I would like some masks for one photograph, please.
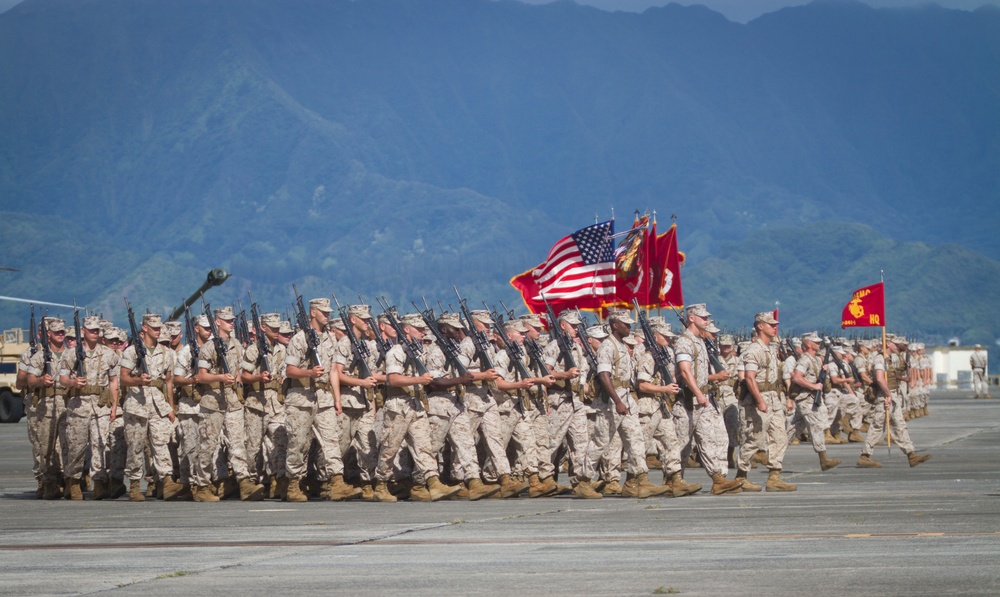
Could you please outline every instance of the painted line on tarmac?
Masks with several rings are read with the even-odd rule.
[[[810,533],[735,535],[619,537],[574,537],[542,539],[376,539],[365,541],[331,541],[313,540],[291,541],[197,541],[120,543],[99,545],[87,544],[46,544],[0,545],[0,551],[86,550],[200,548],[245,548],[379,546],[458,545],[490,545],[600,543],[644,543],[698,541],[734,541],[844,539],[950,538],[1000,537],[1000,531],[990,532],[925,532],[903,533]]]

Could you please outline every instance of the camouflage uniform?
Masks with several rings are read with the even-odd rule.
[[[788,437],[789,440],[808,428],[813,446],[815,453],[824,453],[826,449],[824,432],[829,419],[828,410],[823,400],[816,402],[814,392],[798,386],[793,383],[792,389],[796,410]],[[804,352],[797,361],[795,370],[801,372],[808,382],[817,383],[823,366],[820,357]]]
[[[284,403],[284,390],[286,378],[286,368],[285,359],[287,347],[279,343],[275,343],[269,356],[273,382],[265,387],[265,434],[262,446],[263,457],[266,474],[272,478],[287,477],[286,465],[288,441]],[[283,322],[282,334],[286,328],[290,334],[291,329],[289,323]]]
[[[198,385],[200,393],[198,435],[199,439],[198,464],[194,472],[195,485],[205,487],[218,480],[228,477],[228,471],[219,469],[217,455],[225,433],[229,454],[229,464],[239,480],[249,479],[242,419],[242,405],[236,386],[226,386],[221,382]],[[198,366],[211,374],[221,374],[214,338],[210,338],[200,349]],[[242,347],[231,335],[226,344],[225,358],[231,373],[238,375],[242,354]]]
[[[387,386],[381,434],[382,441],[379,451],[375,475],[376,481],[387,482],[393,478],[393,461],[405,441],[415,466],[414,481],[419,484],[426,483],[428,478],[437,476],[437,463],[432,448],[427,413],[420,399],[422,388],[418,386],[403,388]],[[386,354],[386,375],[404,375],[409,377],[416,376],[413,366],[408,360],[407,354],[402,345],[396,344]]]
[[[572,474],[579,476],[583,474],[589,441],[588,416],[594,410],[581,401],[581,388],[587,378],[587,364],[582,348],[574,343],[571,349],[576,366],[581,370],[577,379],[560,380],[548,388],[548,403],[551,410],[548,415],[548,433],[549,441],[539,466],[539,475],[544,479],[554,475],[556,464],[554,460],[563,440],[567,442],[569,451],[568,455]],[[545,346],[543,353],[545,363],[551,372],[565,372],[567,368],[560,354],[558,342],[552,341]],[[594,480],[593,476],[587,479]],[[595,474],[592,470],[589,474]]]
[[[907,426],[903,416],[903,402],[899,386],[898,375],[906,370],[906,364],[898,354],[890,354],[890,364],[888,368],[883,354],[875,353],[872,360],[873,380],[875,371],[881,371],[885,374],[886,384],[891,394],[891,403],[889,421],[893,444],[897,446],[906,454],[914,453],[914,447],[909,435]],[[876,445],[885,438],[886,428],[886,415],[884,405],[880,397],[875,403],[872,413],[872,420],[863,450],[863,455],[871,455]]]
[[[480,478],[481,471],[475,445],[475,432],[465,404],[460,397],[464,391],[463,386],[439,390],[434,390],[427,393],[427,415],[431,452],[437,457],[445,449],[446,440],[450,440],[451,445],[452,479],[459,481],[466,481]],[[436,342],[425,349],[423,360],[425,365],[432,378],[456,377],[457,373],[447,360],[440,346]],[[459,357],[465,365],[466,359]]]
[[[727,455],[728,437],[721,411],[717,406],[712,404],[712,392],[708,382],[708,355],[704,340],[693,335],[690,330],[686,330],[675,342],[676,360],[678,364],[685,362],[691,363],[691,370],[697,384],[705,395],[710,398],[708,405],[702,407],[692,395],[682,388],[682,398],[676,401],[673,408],[674,422],[678,437],[682,445],[681,456],[682,464],[687,461],[694,443],[697,444],[703,467],[709,476],[719,474],[724,477],[728,474]]]
[[[650,394],[638,390],[638,417],[643,430],[647,453],[655,453],[663,465],[664,476],[668,476],[682,471],[680,456],[681,449],[670,408],[671,398],[665,395]],[[666,385],[666,381],[662,379],[655,366],[654,358],[651,352],[645,351],[637,360],[636,383],[650,383],[654,385]]]
[[[158,343],[154,348],[148,348],[145,359],[152,385],[127,387],[124,403],[124,417],[127,452],[125,475],[131,481],[142,480],[145,466],[145,446],[148,441],[152,455],[151,464],[157,480],[172,475],[172,461],[168,447],[173,426],[168,418],[172,410],[164,395],[166,379],[172,375],[175,366],[174,351]],[[135,346],[129,346],[121,355],[121,368],[131,370],[133,376],[140,376]]]
[[[287,379],[288,388],[285,399],[285,412],[288,441],[286,461],[287,474],[290,479],[303,479],[307,473],[307,460],[314,437],[318,443],[316,466],[320,481],[327,481],[334,475],[342,475],[344,470],[339,440],[339,427],[334,397],[328,375],[333,365],[335,340],[330,332],[324,332],[320,337],[318,352],[319,363],[328,373],[319,379]],[[284,365],[307,369],[313,366],[310,360],[306,332],[301,330],[292,337],[287,348]]]
[[[646,453],[643,433],[638,416],[638,406],[633,395],[634,377],[634,369],[632,359],[626,345],[611,335],[602,344],[597,353],[598,373],[609,373],[618,396],[626,405],[628,411],[625,415],[618,414],[613,401],[605,397],[594,401],[595,419],[594,432],[587,450],[587,459],[584,464],[584,475],[591,479],[599,458],[604,456],[609,449],[614,449],[610,442],[615,434],[620,437],[626,456],[624,464],[626,473],[633,476],[648,473],[645,457]],[[593,383],[600,383],[599,377]]]
[[[466,412],[469,418],[473,435],[479,432],[486,450],[486,457],[490,460],[497,475],[509,475],[511,471],[505,448],[502,444],[502,424],[494,396],[495,386],[492,382],[475,382],[465,386]],[[459,345],[460,354],[469,361],[466,365],[469,372],[476,373],[481,371],[481,366],[472,337],[467,335]],[[495,361],[496,352],[490,344],[488,348],[491,361]]]
[[[105,346],[99,344],[92,350],[88,350],[84,346],[86,382],[85,387],[68,389],[66,395],[67,422],[62,429],[61,439],[66,451],[64,475],[77,480],[82,478],[88,446],[91,454],[90,478],[94,481],[110,482],[107,463],[112,381],[117,377],[119,354]],[[77,359],[75,350],[67,350],[62,363],[60,375],[74,377]]]
[[[495,394],[501,421],[502,436],[501,443],[506,448],[510,446],[514,455],[514,474],[527,476],[538,473],[538,464],[540,457],[534,428],[531,421],[527,419],[526,414],[535,410],[528,396],[529,390],[518,390],[511,393],[499,390]],[[511,360],[511,356],[505,349],[496,352],[495,367],[505,381],[512,382],[520,381],[517,371]],[[492,469],[492,463],[486,463],[485,472],[486,479],[492,481],[498,478],[498,473]]]
[[[177,480],[184,485],[193,484],[192,477],[197,461],[199,441],[198,430],[198,421],[200,410],[199,404],[200,396],[196,395],[196,385],[175,386],[176,423],[178,474]],[[192,368],[191,342],[197,342],[189,339],[189,343],[180,348],[175,354],[174,377],[194,378],[196,371]]]
[[[244,401],[243,405],[245,442],[248,468],[250,476],[255,482],[260,482],[263,477],[264,464],[262,446],[265,433],[266,403],[265,386],[276,387],[277,382],[273,381],[268,384],[261,382],[249,384],[244,384]],[[259,374],[261,370],[258,346],[256,342],[251,342],[244,351],[240,370],[249,374]]]
[[[36,477],[44,483],[57,484],[62,476],[61,448],[59,440],[59,428],[65,424],[65,407],[63,397],[65,391],[58,379],[62,360],[68,351],[57,352],[53,350],[51,354],[52,358],[47,369],[55,380],[52,387],[34,387],[32,402],[26,410],[29,439],[32,441],[37,469]],[[45,374],[46,366],[43,349],[39,346],[37,352],[18,365],[26,372],[39,377]]]
[[[744,370],[743,362],[736,356],[735,352],[726,357],[720,356],[720,360],[730,375],[729,379],[717,384],[717,391],[718,403],[723,413],[723,418],[729,440],[729,449],[735,449],[740,446],[740,436],[742,417],[743,413],[738,401],[734,385],[738,384],[738,373]]]
[[[373,481],[374,470],[377,463],[378,449],[374,430],[377,388],[368,389],[341,383],[340,390],[342,413],[338,418],[340,424],[339,435],[340,452],[345,455],[353,448],[359,471],[359,476],[362,482],[369,483]],[[335,366],[341,366],[344,372],[353,377],[360,378],[359,368],[355,361],[349,338],[345,335],[336,345],[333,360]],[[374,342],[363,338],[357,340],[366,344],[369,355],[365,363],[373,374],[377,370],[378,351]]]
[[[746,377],[753,375],[761,396],[768,408],[768,412],[760,412],[755,399],[749,391],[744,392],[740,400],[740,407],[743,421],[741,431],[742,439],[739,452],[738,466],[741,471],[748,471],[751,467],[751,458],[760,450],[765,450],[768,458],[767,469],[780,471],[783,467],[783,459],[788,443],[785,408],[780,396],[781,382],[777,357],[768,346],[758,339],[752,342],[742,357]]]

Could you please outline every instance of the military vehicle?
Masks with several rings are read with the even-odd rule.
[[[0,422],[7,423],[15,423],[21,420],[24,414],[24,405],[20,393],[15,387],[18,361],[20,357],[29,347],[27,331],[19,328],[5,330],[0,338]]]

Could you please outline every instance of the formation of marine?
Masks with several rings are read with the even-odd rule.
[[[59,318],[43,317],[35,340],[19,361],[18,384],[24,396],[39,499],[101,499],[218,501],[224,499],[415,501],[539,498],[567,494],[583,499],[681,497],[702,491],[702,485],[684,478],[703,468],[713,495],[798,489],[781,476],[788,445],[810,442],[824,472],[842,463],[827,454],[826,444],[860,443],[859,467],[880,467],[872,452],[888,435],[914,467],[932,456],[915,452],[905,421],[926,414],[932,367],[921,345],[891,334],[887,341],[825,338],[815,332],[781,338],[774,312],[757,313],[748,339],[721,332],[703,303],[686,306],[676,331],[665,319],[640,310],[611,310],[603,323],[588,325],[579,311],[518,315],[506,309],[470,310],[463,299],[458,312],[427,308],[402,315],[383,301],[378,315],[366,303],[333,307],[328,298],[299,299],[293,322],[251,304],[249,316],[228,306],[175,322],[147,312],[137,323],[129,305],[131,334],[94,315],[69,326]],[[648,473],[662,470],[660,485]]]

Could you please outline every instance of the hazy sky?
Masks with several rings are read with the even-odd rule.
[[[810,0],[572,0],[578,3],[594,6],[606,10],[616,10],[640,12],[652,6],[663,6],[672,2],[684,5],[692,5],[701,4],[723,14],[731,20],[745,23],[765,13],[774,11],[787,6],[807,4]],[[1000,0],[937,0],[933,3],[946,7],[970,10],[986,4],[1000,6]],[[930,0],[861,0],[870,5],[878,7],[918,6],[931,3]],[[0,12],[5,11],[22,0],[0,0]],[[532,4],[543,4],[554,0],[520,0]]]

